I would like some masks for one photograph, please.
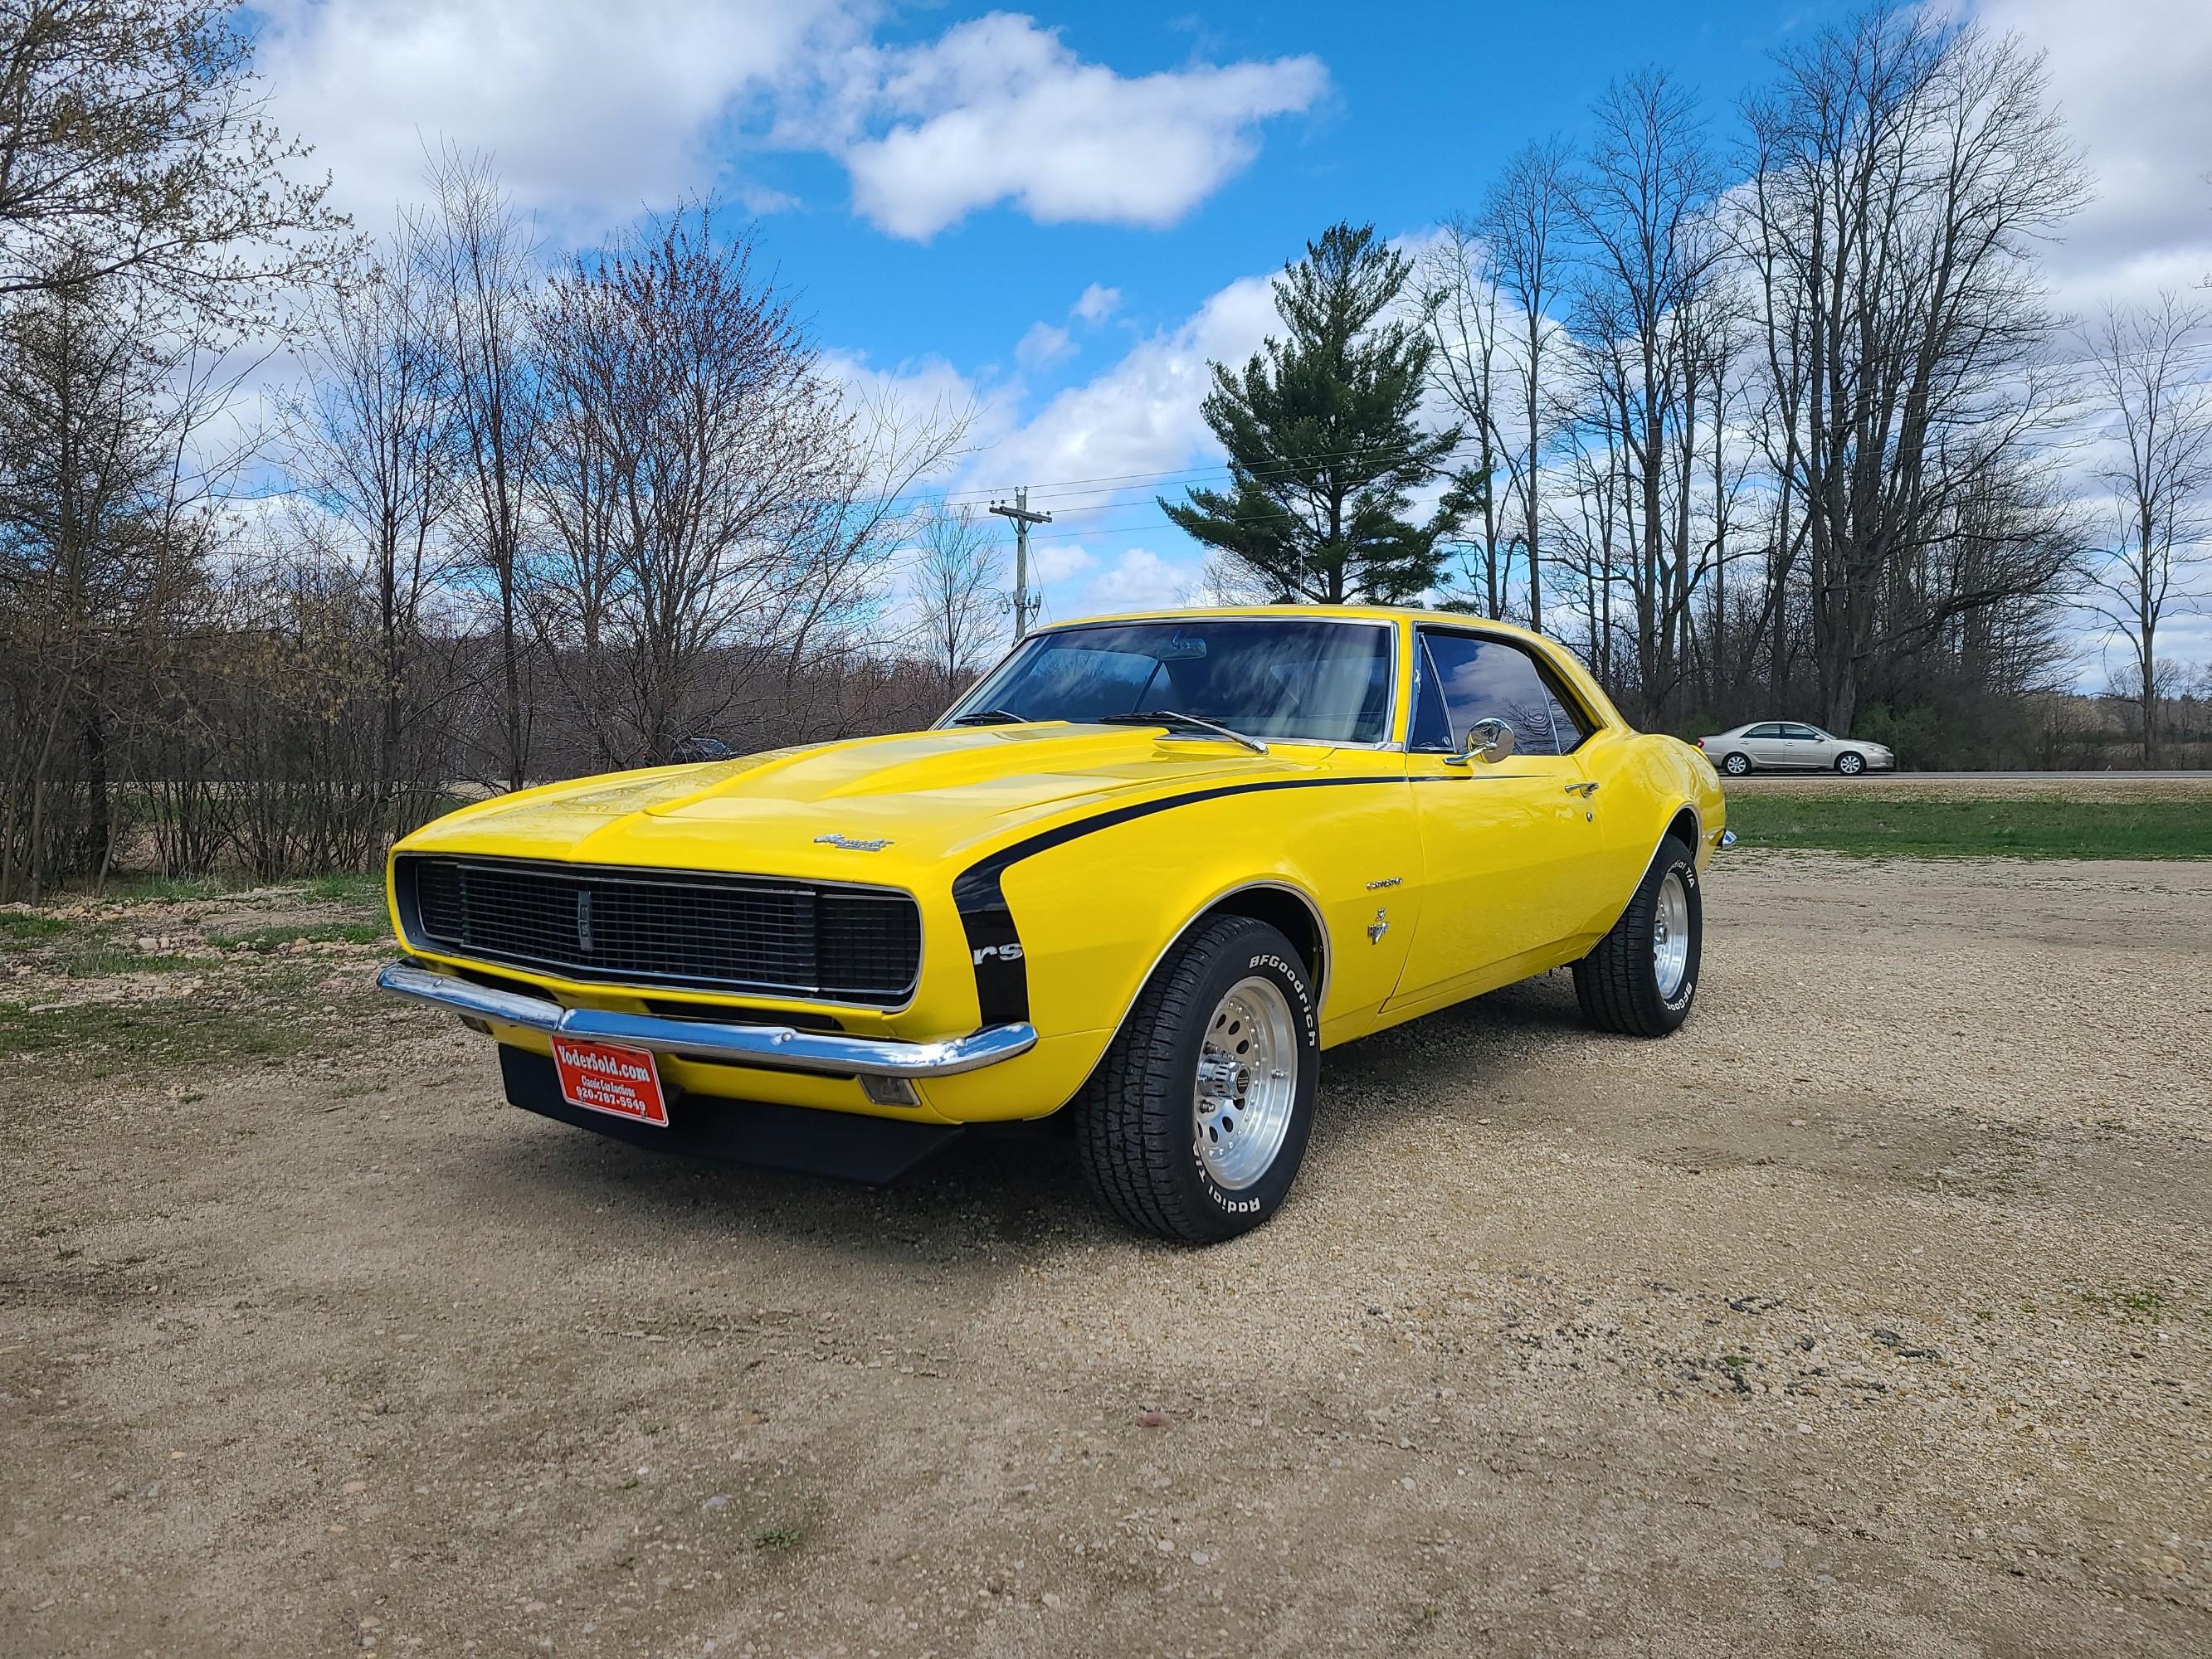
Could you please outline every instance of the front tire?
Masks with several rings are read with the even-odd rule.
[[[1283,934],[1264,923],[1231,915],[1205,926],[1174,950],[1157,969],[1077,1101],[1078,1139],[1087,1180],[1103,1206],[1128,1226],[1181,1243],[1200,1244],[1224,1241],[1267,1221],[1285,1200],[1310,1138],[1318,1070],[1318,1018],[1308,968]]]
[[[1847,751],[1838,757],[1835,763],[1835,770],[1844,776],[1857,776],[1865,770],[1865,762],[1863,756],[1856,752]]]
[[[1729,776],[1740,778],[1747,775],[1752,769],[1747,757],[1740,752],[1731,752],[1724,757],[1722,764],[1722,769]]]
[[[1686,1021],[1695,995],[1701,957],[1703,899],[1692,849],[1676,835],[1667,836],[1620,920],[1589,955],[1572,966],[1577,1000],[1585,1018],[1600,1030],[1648,1037],[1668,1036]]]

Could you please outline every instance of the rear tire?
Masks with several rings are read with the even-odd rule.
[[[1865,762],[1863,756],[1854,751],[1847,751],[1838,757],[1835,763],[1835,769],[1838,774],[1847,776],[1857,776],[1865,770]]]
[[[1731,777],[1741,777],[1747,775],[1752,769],[1748,757],[1740,752],[1731,752],[1724,757],[1722,763],[1722,769]]]
[[[1694,999],[1701,959],[1702,899],[1693,850],[1676,835],[1668,836],[1619,921],[1592,951],[1572,967],[1577,1000],[1586,1020],[1601,1031],[1650,1037],[1667,1036],[1685,1023]]]
[[[1266,923],[1230,915],[1200,928],[1160,963],[1076,1102],[1078,1140],[1088,1182],[1103,1205],[1127,1225],[1182,1243],[1218,1243],[1260,1225],[1281,1207],[1299,1166],[1310,1132],[1318,1070],[1318,1022],[1309,970],[1286,938]]]

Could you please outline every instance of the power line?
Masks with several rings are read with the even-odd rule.
[[[1049,512],[1034,512],[1028,507],[1029,491],[1025,486],[1016,489],[1014,504],[1010,507],[1000,501],[991,504],[990,514],[1008,519],[1015,526],[1017,542],[1016,584],[1013,602],[1014,637],[1018,644],[1025,635],[1033,616],[1028,589],[1028,533],[1031,526],[1051,523],[1053,516]]]

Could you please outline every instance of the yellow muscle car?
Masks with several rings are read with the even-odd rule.
[[[1182,1241],[1213,1242],[1257,1225],[1283,1203],[1308,1141],[1322,1050],[1530,975],[1571,964],[1582,1011],[1600,1030],[1660,1036],[1686,1018],[1699,975],[1702,866],[1726,836],[1717,775],[1692,747],[1632,731],[1568,653],[1513,627],[1398,608],[1285,607],[1174,611],[1055,626],[1033,633],[931,729],[539,787],[463,809],[405,837],[390,858],[389,902],[408,959],[382,970],[386,988],[449,1009],[496,1041],[507,1098],[545,1115],[668,1149],[885,1181],[968,1127],[1069,1113],[1091,1185],[1124,1222]]]

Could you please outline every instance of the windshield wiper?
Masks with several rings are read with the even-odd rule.
[[[1168,709],[1157,709],[1136,713],[1097,716],[1101,723],[1164,726],[1170,730],[1206,734],[1237,744],[1256,754],[1267,754],[1267,745],[1259,739],[1212,721],[1191,714]]]
[[[1003,708],[994,708],[963,714],[949,723],[954,726],[1006,725],[1030,723],[1030,719]]]

